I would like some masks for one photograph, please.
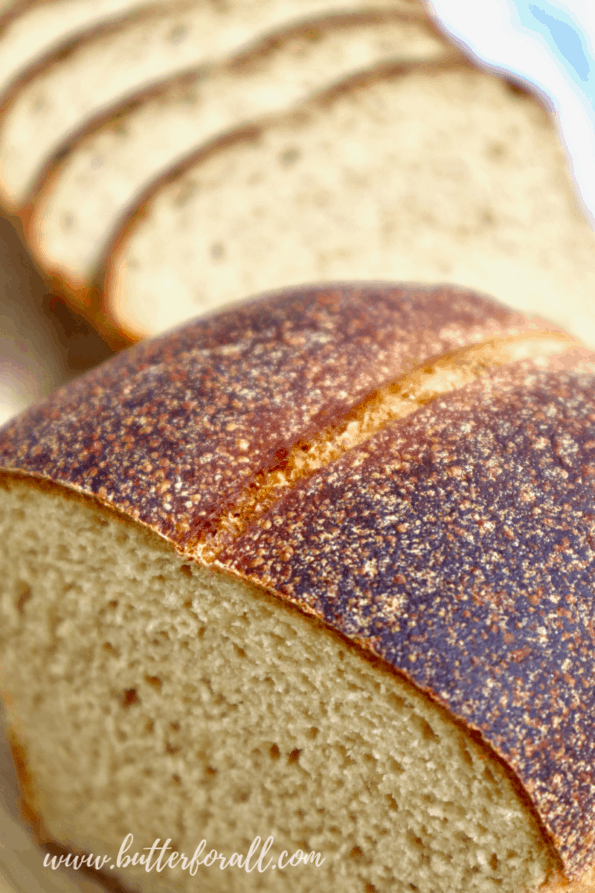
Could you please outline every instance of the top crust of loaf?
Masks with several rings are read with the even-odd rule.
[[[595,464],[595,353],[590,361],[590,374],[577,375],[571,366],[584,357],[570,353],[545,369],[529,360],[499,369],[392,425],[296,486],[217,557],[221,565],[308,607],[349,637],[362,642],[482,733],[522,780],[568,866],[578,873],[589,865],[593,852],[579,853],[593,834],[594,783],[595,743],[593,736],[593,574],[595,570],[593,475]]]
[[[390,664],[481,735],[517,775],[557,848],[567,877],[579,876],[593,860],[595,833],[595,742],[590,732],[593,707],[592,576],[595,563],[592,534],[595,512],[591,472],[595,442],[595,355],[575,348],[565,352],[562,336],[553,357],[509,363],[381,428],[370,439],[296,483],[267,512],[255,515],[213,561],[219,568],[262,584]],[[455,368],[464,349],[484,341],[558,331],[543,321],[526,319],[489,300],[457,289],[376,285],[330,285],[286,292],[245,304],[128,351],[9,423],[0,434],[0,464],[7,470],[38,476],[94,497],[153,529],[182,553],[199,560],[200,545],[263,471],[279,467],[289,452],[369,398],[374,391],[434,358],[450,353]]]
[[[199,320],[169,335],[137,346],[42,403],[6,427],[0,446],[0,463],[44,476],[96,495],[154,528],[185,551],[234,503],[259,472],[276,466],[290,449],[348,411],[370,392],[433,357],[488,339],[546,327],[472,293],[445,288],[329,285],[322,288],[291,290]]]

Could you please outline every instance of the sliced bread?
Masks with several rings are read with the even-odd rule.
[[[118,21],[131,16],[144,7],[167,4],[172,0],[50,0],[38,0],[38,2],[5,4],[4,10],[0,5],[0,12],[7,11],[7,17],[0,22],[0,107],[7,101],[6,93],[15,89],[19,81],[49,64],[53,55],[63,51],[86,34],[102,26],[113,25]]]
[[[404,0],[297,0],[288,4],[287,0],[231,0],[226,4],[206,3],[202,0],[178,0],[164,6],[150,7],[117,29],[78,41],[64,59],[55,59],[19,90],[8,104],[0,121],[0,199],[9,210],[16,211],[26,203],[28,194],[44,166],[54,153],[67,146],[69,139],[96,115],[106,112],[111,106],[164,79],[194,66],[210,64],[270,31],[287,26],[301,17],[328,13],[334,10],[400,8]]]
[[[103,299],[117,326],[139,337],[155,334],[200,313],[255,292],[309,281],[370,278],[457,282],[486,289],[522,310],[542,312],[595,345],[595,237],[575,201],[562,147],[547,114],[531,96],[467,64],[438,62],[407,72],[379,73],[340,91],[333,91],[187,164],[174,176],[159,182],[126,222],[107,263]]]
[[[441,57],[453,50],[429,29],[424,21],[416,22],[402,14],[388,12],[369,15],[364,13],[330,17],[314,25],[304,25],[241,57],[224,63],[190,79],[186,77],[112,115],[89,135],[73,144],[44,181],[41,194],[35,199],[27,230],[29,244],[44,270],[71,290],[82,289],[92,282],[118,222],[149,185],[192,152],[207,151],[210,142],[233,137],[234,131],[271,114],[285,111],[314,93],[353,76],[358,70],[373,69],[378,66],[417,63]]]

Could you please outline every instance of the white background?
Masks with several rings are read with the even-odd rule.
[[[568,155],[569,163],[580,201],[591,222],[595,226],[595,0],[459,0],[430,0],[430,5],[442,26],[478,61],[498,71],[509,72],[539,92],[556,115],[560,134]]]

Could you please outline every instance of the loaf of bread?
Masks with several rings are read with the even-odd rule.
[[[375,284],[321,285],[264,296],[128,350],[29,410],[0,431],[1,684],[28,813],[40,834],[72,852],[105,856],[108,878],[137,891],[344,891],[348,893],[527,893],[545,889],[586,890],[595,854],[595,734],[593,730],[595,357],[547,321],[527,318],[463,289]],[[155,841],[186,857],[161,872],[116,859],[128,834],[129,855],[147,853]],[[258,868],[243,861],[256,839],[273,842]],[[203,840],[207,862],[189,862]]]

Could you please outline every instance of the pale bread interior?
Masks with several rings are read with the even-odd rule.
[[[0,198],[9,209],[17,210],[26,204],[28,195],[45,164],[77,131],[96,115],[106,112],[113,105],[162,80],[199,64],[210,64],[268,31],[288,24],[287,0],[230,0],[223,4],[192,0],[178,0],[163,7],[148,8],[145,14],[123,22],[120,28],[81,42],[65,59],[56,59],[20,89],[0,121],[0,156],[2,164]],[[301,0],[295,6],[295,18],[339,10],[398,7],[400,0]]]
[[[55,871],[44,866],[45,850],[33,840],[28,829],[20,819],[18,807],[20,796],[8,739],[5,733],[5,720],[3,706],[0,701],[0,839],[2,843],[0,850],[0,893],[106,893],[105,884],[97,877],[81,874],[80,870],[68,870],[62,865]]]
[[[242,60],[230,59],[200,75],[196,74],[191,84],[175,82],[157,96],[148,96],[105,121],[91,135],[73,144],[66,158],[58,163],[45,182],[41,196],[35,200],[34,216],[27,233],[31,245],[44,267],[76,289],[92,281],[115,228],[127,210],[149,184],[193,152],[206,148],[210,142],[271,114],[281,113],[316,92],[356,73],[379,64],[429,60],[453,50],[429,30],[425,22],[416,22],[388,11],[383,15],[334,16],[279,36],[274,43],[267,39]]]
[[[198,160],[175,181],[164,183],[125,230],[109,261],[104,290],[106,304],[117,325],[136,335],[155,334],[209,309],[264,291],[313,281],[364,280],[453,282],[490,293],[512,307],[550,317],[588,343],[595,343],[595,314],[591,297],[595,288],[595,236],[576,204],[561,145],[546,114],[532,98],[511,90],[502,79],[470,68],[446,69],[438,65],[403,75],[382,76],[310,105]]]
[[[0,14],[14,7],[22,6],[13,20],[7,23],[0,33],[0,93],[8,89],[18,77],[24,75],[29,67],[37,65],[41,59],[67,42],[85,34],[89,30],[138,9],[158,2],[162,4],[172,0],[65,0],[54,0],[50,2],[17,3],[6,0],[0,6]]]
[[[325,863],[261,872],[201,867],[195,877],[176,869],[159,874],[129,869],[124,880],[140,891],[264,891],[374,893],[481,891],[487,893],[536,889],[556,867],[533,816],[501,765],[440,709],[403,679],[364,659],[354,648],[310,618],[263,591],[221,573],[190,565],[154,534],[59,488],[46,489],[31,482],[9,479],[0,504],[0,535],[5,545],[0,633],[4,692],[13,732],[26,755],[32,808],[38,810],[49,834],[63,845],[115,857],[126,834],[133,833],[135,851],[169,837],[176,850],[191,856],[202,839],[223,854],[246,853],[256,835],[275,838],[270,854],[277,859],[282,850],[320,853]]]

